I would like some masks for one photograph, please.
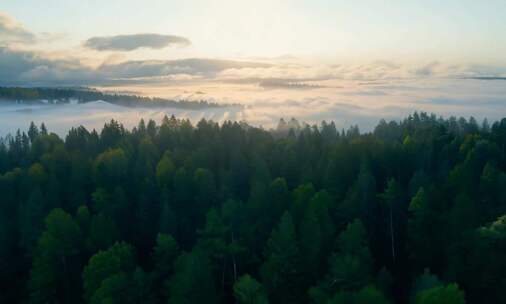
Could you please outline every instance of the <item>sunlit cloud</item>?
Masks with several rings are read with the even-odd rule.
[[[448,116],[452,114],[494,119],[506,111],[506,87],[503,81],[506,77],[506,67],[496,64],[449,63],[442,59],[413,61],[375,60],[352,62],[338,58],[332,60],[290,55],[274,56],[225,56],[219,57],[193,56],[197,42],[189,48],[191,37],[148,34],[85,38],[72,40],[76,43],[60,48],[60,44],[50,42],[71,40],[76,37],[49,33],[35,33],[7,15],[0,13],[0,85],[41,86],[91,86],[111,92],[129,92],[178,100],[206,100],[210,102],[242,104],[242,109],[207,112],[177,111],[170,109],[156,111],[124,109],[96,103],[84,107],[54,109],[48,108],[26,112],[20,109],[0,117],[6,130],[25,127],[32,120],[49,121],[51,117],[61,115],[56,126],[60,131],[79,122],[91,127],[100,126],[112,116],[127,123],[136,123],[139,117],[158,119],[171,113],[197,120],[203,117],[220,121],[227,119],[244,120],[252,124],[273,127],[280,117],[294,118],[311,123],[333,120],[340,129],[356,123],[366,130],[372,128],[379,118],[399,118],[416,110],[429,111]],[[89,113],[89,119],[82,119],[82,113]],[[175,47],[168,52],[167,47]]]
[[[8,15],[0,11],[0,43],[4,44],[9,43],[23,42],[25,43],[30,42],[34,42],[36,38],[36,35],[30,31],[24,28],[23,25],[12,18]]]

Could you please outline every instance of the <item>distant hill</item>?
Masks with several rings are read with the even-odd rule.
[[[95,89],[83,87],[49,88],[0,87],[0,103],[7,102],[12,102],[30,104],[55,104],[78,103],[85,103],[93,101],[102,100],[113,104],[130,107],[168,107],[190,109],[197,109],[214,108],[230,106],[240,106],[236,104],[221,104],[213,103],[203,100],[198,101],[182,100],[174,100],[133,95],[108,93],[104,93]]]

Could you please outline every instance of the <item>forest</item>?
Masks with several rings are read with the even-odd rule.
[[[0,303],[140,303],[337,304],[400,303],[423,304],[506,303],[506,119],[491,123],[452,117],[444,119],[428,113],[414,113],[399,121],[380,121],[373,131],[361,133],[357,127],[339,131],[332,122],[304,126],[284,132],[272,132],[243,123],[227,121],[221,124],[203,120],[194,125],[188,120],[166,117],[160,122],[142,120],[131,131],[114,119],[97,131],[78,127],[71,129],[64,139],[33,122],[26,131],[1,140],[0,146]]]
[[[92,88],[82,87],[66,87],[60,88],[56,87],[52,88],[36,87],[31,88],[27,87],[0,87],[0,103],[15,102],[29,104],[60,104],[69,103],[73,100],[79,103],[83,103],[100,100],[108,102],[113,104],[130,107],[168,107],[188,109],[197,109],[214,108],[228,106],[240,106],[236,104],[221,104],[210,102],[203,100],[198,101],[190,100],[172,100],[161,98],[140,96],[131,94],[105,93]]]

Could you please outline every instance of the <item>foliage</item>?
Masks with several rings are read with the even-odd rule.
[[[240,304],[269,304],[268,300],[262,285],[257,281],[249,275],[246,274],[239,278],[237,282],[234,285],[233,289],[235,297]]]
[[[221,125],[204,119],[194,126],[188,120],[165,117],[159,125],[154,121],[142,121],[130,131],[117,121],[110,121],[100,131],[73,128],[63,140],[43,126],[30,125],[27,133],[19,132],[0,141],[0,302],[7,303],[352,303],[505,303],[506,281],[506,119],[480,128],[474,119],[439,118],[423,113],[415,113],[400,121],[381,121],[373,132],[361,134],[356,126],[339,132],[333,123],[324,122],[319,126],[307,126],[292,120],[280,122],[280,129],[271,132],[242,123],[225,121]],[[39,97],[29,90],[23,98],[35,100]],[[3,92],[17,97],[23,90]],[[65,98],[62,91],[55,92],[54,99]]]

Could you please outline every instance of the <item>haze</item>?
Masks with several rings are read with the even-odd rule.
[[[506,80],[506,40],[501,38],[506,30],[506,2],[498,0],[488,1],[359,1],[251,1],[132,1],[42,1],[16,0],[0,4],[0,86],[89,86],[109,91],[127,91],[145,95],[181,99],[201,99],[224,103],[241,103],[247,106],[239,112],[207,113],[185,113],[192,118],[211,117],[216,120],[240,119],[256,125],[273,126],[281,116],[292,117],[309,122],[333,119],[340,128],[356,122],[364,129],[370,129],[381,118],[399,118],[416,110],[433,112],[445,116],[455,115],[493,120],[500,118],[505,112]],[[0,116],[4,123],[2,134],[26,127],[30,120],[63,119],[74,124],[82,123],[91,127],[102,124],[101,120],[90,123],[61,109],[42,113],[35,109],[20,108],[15,110],[0,108]],[[149,112],[128,110],[128,116],[122,116],[123,110],[110,111],[99,106],[94,114],[105,119],[113,116],[127,120],[137,120],[141,117],[159,117]],[[180,112],[167,109],[167,114]]]

